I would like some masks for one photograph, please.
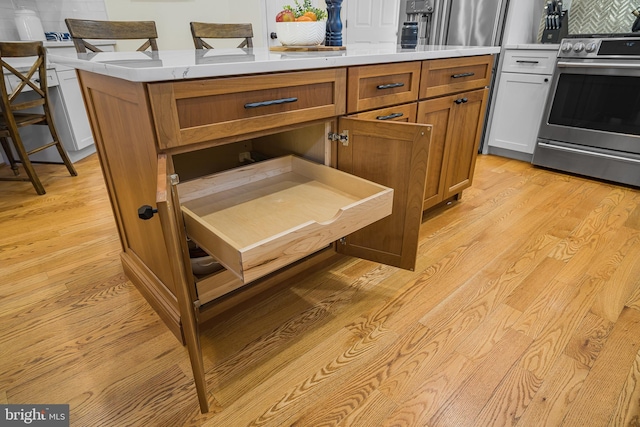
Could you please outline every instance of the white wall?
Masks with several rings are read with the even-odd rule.
[[[254,37],[253,41],[255,47],[264,45],[263,28],[264,24],[262,16],[263,0],[104,0],[109,20],[152,20],[156,22],[158,33],[158,47],[162,50],[193,49],[193,44],[188,23],[192,21],[227,23],[249,23],[253,25]],[[137,48],[140,43],[130,42],[118,42],[117,50],[128,50]],[[238,44],[229,41],[215,46],[234,46]]]
[[[91,19],[102,20],[107,19],[104,0],[0,0],[0,40],[19,40],[18,32],[14,22],[14,9],[24,8],[34,10],[40,18],[45,32],[54,31],[63,32],[67,32],[66,26],[64,22],[65,18]]]

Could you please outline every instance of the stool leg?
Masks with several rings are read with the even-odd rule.
[[[31,181],[38,195],[44,195],[46,192],[28,156],[18,132],[11,132],[12,136],[11,137],[19,157],[30,181]]]
[[[0,144],[2,147],[10,166],[13,171],[14,175],[19,176],[19,169],[16,162],[12,151],[8,141],[6,137],[0,137]]]

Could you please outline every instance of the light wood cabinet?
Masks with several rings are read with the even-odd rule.
[[[418,102],[420,87],[434,78],[433,69],[425,75],[423,61],[403,63],[152,83],[137,83],[84,71],[78,72],[123,248],[122,261],[125,272],[176,335],[188,345],[202,410],[207,410],[204,376],[198,338],[198,325],[280,281],[338,257],[336,252],[413,270],[426,193],[442,199],[471,185],[479,134],[486,101],[486,89],[469,90]],[[227,268],[205,277],[196,277],[190,267],[187,238],[194,240]],[[490,56],[450,62],[437,59],[438,69],[459,70],[467,63],[478,72],[491,62]],[[140,214],[141,205],[156,206],[158,215]],[[482,78],[473,83],[449,85],[449,90],[482,85]],[[350,110],[355,116],[344,116]]]

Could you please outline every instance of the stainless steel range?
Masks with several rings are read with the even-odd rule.
[[[640,36],[636,34],[626,35],[595,35],[564,39],[559,50],[557,64],[533,156],[533,164],[564,171],[640,187]]]

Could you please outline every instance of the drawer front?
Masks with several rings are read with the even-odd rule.
[[[5,77],[5,81],[8,85],[9,89],[13,91],[17,88],[21,81],[16,75],[11,74],[7,74]],[[47,86],[50,87],[59,85],[59,83],[56,72],[53,70],[47,69]],[[39,86],[39,78],[36,71],[36,74],[30,80]],[[29,86],[25,86],[24,91],[30,91],[32,90]]]
[[[413,102],[414,103],[400,105],[391,107],[387,107],[375,110],[360,113],[349,116],[356,118],[369,120],[388,121],[395,121],[412,123],[416,123],[417,103]]]
[[[421,63],[418,61],[401,63],[351,67],[348,71],[348,84],[347,109],[349,114],[392,105],[416,101],[418,96]]]
[[[325,70],[226,78],[219,78],[180,82],[150,84],[148,90],[160,149],[183,146],[222,138],[248,134],[314,120],[342,115],[345,111],[346,72],[343,68]]]
[[[557,53],[556,51],[515,50],[506,50],[502,70],[504,72],[510,72],[532,74],[544,74],[549,75],[553,74]]]
[[[422,73],[420,87],[420,98],[423,99],[477,89],[489,86],[491,77],[493,62],[493,56],[489,55],[482,56],[429,60],[422,62]]]

